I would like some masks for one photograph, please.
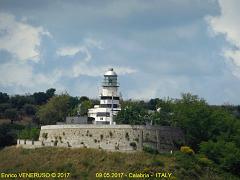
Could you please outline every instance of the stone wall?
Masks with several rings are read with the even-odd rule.
[[[35,142],[39,145],[36,147],[43,146],[72,147],[78,147],[93,148],[110,150],[123,151],[130,151],[141,150],[145,147],[149,147],[157,150],[160,152],[165,152],[176,149],[176,144],[184,143],[184,136],[182,132],[179,128],[176,128],[164,126],[145,126],[117,125],[79,125],[52,125],[42,126],[40,132],[39,141]],[[23,143],[19,141],[19,145],[26,147]]]
[[[42,126],[40,132],[39,141],[22,140],[18,140],[18,146],[21,146],[25,148],[31,148],[47,146],[66,147],[78,147],[93,148],[110,150],[119,151],[128,151],[143,150],[144,147],[149,147],[157,150],[160,152],[168,152],[176,149],[176,144],[183,143],[184,141],[184,137],[182,132],[179,128],[175,128],[166,126],[141,126],[133,125],[135,126],[127,125],[84,125],[77,124],[73,125],[54,125]]]
[[[42,142],[38,141],[26,140],[21,139],[17,139],[17,146],[20,147],[21,146],[25,148],[33,148],[42,147]]]

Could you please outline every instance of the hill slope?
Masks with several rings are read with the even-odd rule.
[[[159,173],[163,172],[168,173],[172,173],[169,179],[238,179],[217,169],[208,160],[199,158],[192,156],[177,153],[173,155],[165,154],[161,154],[155,155],[143,152],[131,153],[107,152],[102,150],[88,149],[83,148],[79,149],[51,148],[27,149],[17,148],[13,146],[5,148],[0,151],[0,172],[8,173],[29,172],[54,172],[58,173],[69,172],[71,176],[67,179],[106,179],[104,178],[96,178],[96,173],[106,173],[101,175],[109,176],[114,175],[119,177],[113,179],[134,179],[128,177],[134,175],[128,173],[146,173],[154,175],[151,179],[167,179],[165,178],[156,178],[154,173]],[[124,175],[120,174],[110,174],[113,173],[124,173]]]

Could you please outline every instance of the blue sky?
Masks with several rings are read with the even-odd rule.
[[[12,94],[22,94],[43,91],[51,87],[56,88],[59,93],[67,91],[70,95],[77,96],[85,95],[97,98],[103,74],[109,67],[113,67],[119,75],[120,89],[124,99],[146,99],[158,97],[162,98],[166,97],[177,98],[183,93],[189,92],[205,99],[211,104],[239,104],[240,100],[240,25],[239,21],[240,13],[238,9],[240,1],[236,0],[170,0],[166,1],[152,0],[72,0],[39,1],[35,0],[0,0],[0,91]]]

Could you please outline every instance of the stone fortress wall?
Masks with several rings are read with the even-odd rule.
[[[18,140],[17,145],[26,148],[34,148],[47,146],[66,147],[70,147],[75,148],[80,147],[102,149],[116,151],[130,151],[143,150],[144,147],[150,147],[161,152],[168,152],[176,149],[176,144],[184,143],[184,135],[182,131],[178,128],[171,127],[165,126],[154,126],[132,125],[93,125],[73,124],[71,125],[52,125],[42,126],[40,132],[39,141]]]

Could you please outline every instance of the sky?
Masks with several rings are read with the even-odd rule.
[[[170,0],[166,1],[156,0],[43,0],[0,0],[0,91],[11,95],[22,94],[44,91],[49,88],[56,88],[58,93],[67,92],[73,96],[88,96],[94,98],[98,97],[104,72],[111,67],[118,73],[120,86],[120,91],[124,99],[140,99],[147,100],[151,98],[180,98],[182,93],[191,93],[203,98],[210,104],[240,104],[240,19],[240,0]]]

